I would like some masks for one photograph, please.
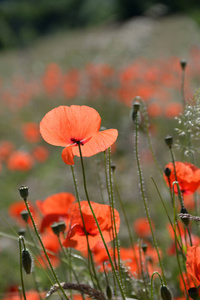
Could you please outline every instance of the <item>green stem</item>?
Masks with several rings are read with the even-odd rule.
[[[180,262],[179,257],[177,245],[177,237],[175,234],[175,242],[176,256],[177,260],[180,273],[183,283],[186,295],[187,295],[187,290],[185,282],[182,271]],[[175,201],[174,186],[175,184],[178,185],[176,182],[174,183],[173,184],[173,203],[174,219],[174,230],[176,231],[177,218],[176,209]],[[179,189],[179,186],[178,187]],[[188,300],[188,297],[187,298]]]
[[[130,238],[131,245],[133,252],[134,257],[136,262],[137,268],[138,276],[139,278],[140,272],[138,260],[136,257],[136,253],[135,251],[134,244],[130,228],[128,220],[124,206],[123,202],[120,195],[118,188],[116,183],[115,172],[113,173],[114,185],[115,189],[119,200],[120,204],[125,220],[129,235],[129,240]]]
[[[118,285],[123,299],[126,300],[123,288],[118,275],[116,271],[110,254],[106,243],[104,238],[99,224],[93,209],[91,204],[90,201],[87,189],[86,180],[85,171],[84,167],[82,154],[81,149],[81,147],[79,143],[78,142],[80,156],[82,171],[84,187],[85,192],[88,203],[89,206],[95,221],[100,234],[102,240],[111,264],[112,270],[116,279]]]
[[[98,277],[97,276],[95,267],[92,253],[90,247],[89,243],[88,234],[86,228],[84,219],[81,208],[81,203],[79,195],[78,188],[74,171],[73,165],[71,166],[72,176],[73,178],[76,195],[76,196],[78,203],[80,213],[83,225],[84,231],[86,237],[88,253],[88,265],[89,271],[91,278],[92,281],[95,287],[94,280],[94,279],[95,278],[98,288],[102,291],[101,287],[99,283]],[[92,275],[91,268],[90,264],[91,262],[93,273]],[[94,278],[92,277],[94,276]]]
[[[155,275],[159,275],[158,276],[160,280],[162,286],[163,285],[163,281],[161,275],[156,271],[154,272],[153,273],[151,277],[151,300],[153,300],[153,279]]]
[[[154,246],[156,250],[159,261],[160,266],[163,278],[164,284],[166,284],[166,281],[164,272],[163,265],[160,254],[158,248],[152,225],[151,222],[150,214],[148,209],[146,195],[145,196],[144,183],[140,162],[138,148],[138,115],[137,113],[135,120],[135,142],[135,152],[138,170],[140,182],[140,186],[143,202],[146,214],[150,228],[152,237],[153,239]]]
[[[146,280],[143,268],[142,255],[141,242],[140,240],[139,247],[139,257],[140,261],[141,273],[144,285],[144,287],[147,299],[149,299],[149,294],[148,292]]]
[[[23,274],[22,259],[22,247],[21,243],[23,243],[23,247],[25,248],[24,238],[21,235],[19,238],[19,244],[20,260],[20,275],[21,281],[22,291],[24,299],[25,300],[26,300],[25,286],[24,285]]]
[[[29,207],[27,198],[24,198],[24,201],[28,212],[32,222],[35,232],[40,243],[46,257],[48,262],[53,275],[59,287],[62,292],[64,297],[65,297],[65,299],[69,300],[65,292],[60,283],[56,274],[49,258],[43,243],[41,238],[39,234],[34,221],[31,213]]]
[[[119,274],[121,282],[122,283],[123,283],[122,276],[121,268],[120,253],[120,248],[118,236],[116,225],[115,213],[114,202],[113,182],[113,181],[111,165],[111,151],[110,147],[108,151],[109,155],[109,171],[110,189],[111,201],[112,219],[114,227],[114,235],[116,242],[117,253],[118,259],[118,266]]]

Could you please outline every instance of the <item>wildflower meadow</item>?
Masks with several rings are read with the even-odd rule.
[[[0,192],[1,196],[0,241],[0,297],[4,300],[81,299],[112,300],[116,299],[151,300],[179,300],[200,299],[200,214],[199,210],[200,176],[200,161],[199,157],[200,137],[200,92],[199,88],[200,60],[200,47],[191,46],[188,58],[171,56],[166,58],[156,58],[152,59],[140,56],[126,65],[115,65],[104,62],[88,62],[79,66],[64,66],[54,61],[46,64],[42,71],[27,77],[21,74],[0,78],[0,125]]]

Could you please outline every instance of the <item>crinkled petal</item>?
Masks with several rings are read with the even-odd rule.
[[[109,148],[116,140],[118,135],[118,131],[115,129],[109,129],[96,133],[98,134],[93,135],[91,139],[86,143],[82,146],[81,145],[82,156],[89,157],[94,155],[100,152],[102,152]],[[74,155],[80,156],[79,153],[79,149],[78,147],[74,147],[73,150]]]
[[[72,150],[74,146],[73,144],[72,146],[66,147],[62,152],[62,158],[64,162],[68,165],[74,165],[74,157],[73,150]]]

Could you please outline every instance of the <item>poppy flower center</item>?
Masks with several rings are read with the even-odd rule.
[[[75,145],[81,144],[79,145],[84,145],[84,141],[83,140],[79,140],[74,138],[69,139],[72,141],[70,142],[77,144]]]

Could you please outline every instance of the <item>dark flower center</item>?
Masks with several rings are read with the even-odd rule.
[[[72,143],[77,143],[75,144],[79,145],[77,144],[84,145],[84,142],[76,139],[74,138],[72,138],[70,139]]]

